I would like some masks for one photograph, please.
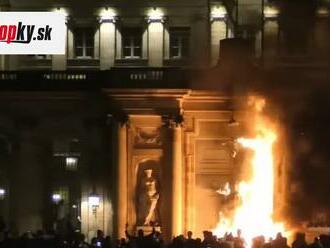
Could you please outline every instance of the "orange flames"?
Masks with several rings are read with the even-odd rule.
[[[255,237],[263,235],[267,238],[274,237],[279,232],[285,233],[284,225],[281,223],[275,223],[273,219],[274,195],[274,169],[273,146],[276,139],[276,133],[268,121],[263,117],[262,112],[266,102],[262,99],[256,98],[251,98],[250,103],[254,108],[255,116],[253,123],[255,138],[240,138],[236,140],[244,149],[249,149],[253,152],[253,156],[247,165],[251,167],[251,176],[249,180],[241,181],[238,185],[237,193],[240,199],[240,203],[235,210],[234,214],[231,218],[220,213],[220,220],[217,226],[213,231],[217,236],[222,236],[227,232],[236,232],[239,228],[249,247],[251,247],[251,240]]]

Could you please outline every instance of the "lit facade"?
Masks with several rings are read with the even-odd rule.
[[[232,156],[232,141],[244,133],[244,126],[248,121],[248,113],[243,104],[246,94],[244,83],[251,80],[246,73],[239,79],[241,57],[220,44],[220,40],[238,37],[250,39],[254,66],[278,83],[288,83],[290,74],[298,74],[303,83],[325,83],[328,77],[329,21],[327,2],[315,8],[315,17],[311,36],[305,37],[305,31],[298,32],[304,42],[296,46],[291,45],[296,41],[288,36],[285,17],[281,16],[281,2],[256,0],[248,1],[240,0],[233,6],[230,1],[186,1],[142,3],[138,1],[84,2],[74,1],[16,1],[1,1],[0,10],[22,10],[63,11],[67,16],[67,46],[65,55],[0,56],[0,81],[2,90],[0,94],[0,144],[1,154],[0,187],[5,191],[0,200],[1,211],[9,225],[20,232],[54,227],[54,222],[59,218],[65,218],[90,238],[100,229],[116,237],[123,237],[126,223],[134,230],[138,227],[137,186],[144,169],[152,169],[160,183],[159,192],[160,227],[166,238],[191,230],[197,234],[216,225],[221,207],[216,190],[235,178],[235,162]],[[278,166],[278,194],[275,199],[280,209],[286,208],[283,202],[286,196],[286,163],[282,161]],[[227,85],[231,82],[239,84],[238,89]],[[233,118],[241,125],[229,125]]]

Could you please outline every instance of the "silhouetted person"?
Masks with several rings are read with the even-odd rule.
[[[212,232],[208,231],[203,231],[204,240],[202,242],[201,247],[204,248],[216,248],[218,245],[216,239],[214,239]]]
[[[324,248],[330,248],[330,236],[328,235],[320,235],[319,239],[320,241],[320,242]]]
[[[185,240],[184,247],[187,248],[196,248],[196,240],[192,238],[193,234],[191,231],[188,231],[187,234],[187,239]]]
[[[202,240],[200,238],[196,238],[196,248],[201,248]]]
[[[272,247],[275,248],[288,248],[287,241],[287,239],[282,236],[282,233],[278,232],[280,233],[277,233],[276,237],[272,242]]]
[[[237,237],[234,238],[234,248],[244,248],[245,246],[245,241],[242,237],[241,234],[242,234],[240,229],[238,229],[237,232]]]
[[[133,243],[134,244],[136,248],[147,248],[152,247],[152,245],[154,240],[154,236],[156,232],[154,226],[150,235],[144,235],[144,231],[141,229],[138,230],[138,235],[136,236],[130,235],[127,230],[127,225],[126,227],[125,234],[127,238],[129,241],[130,247]]]
[[[93,238],[92,237],[91,243],[92,247],[101,247],[103,248],[105,244],[105,240],[103,231],[101,230],[97,230],[97,236]]]
[[[112,248],[112,241],[110,236],[106,236],[105,241],[105,246],[103,247],[108,248]]]
[[[308,247],[306,242],[305,239],[305,234],[303,233],[297,233],[296,235],[296,239],[294,240],[292,244],[292,248],[306,248]]]
[[[259,236],[254,238],[253,237],[252,244],[252,248],[260,248],[264,247],[265,241],[265,237],[263,236]]]
[[[323,246],[319,238],[317,236],[316,238],[315,236],[314,241],[313,243],[309,245],[309,248],[323,248]]]

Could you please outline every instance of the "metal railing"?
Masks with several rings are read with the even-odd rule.
[[[74,89],[123,88],[187,88],[189,83],[189,71],[187,70],[176,68],[154,68],[149,67],[145,68],[115,68],[105,71],[86,71],[82,70],[68,71],[0,71],[0,88],[5,89],[50,89]]]

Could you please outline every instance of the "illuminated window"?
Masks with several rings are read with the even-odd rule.
[[[124,58],[133,59],[141,58],[142,50],[142,34],[141,29],[135,28],[124,28],[122,32],[122,40],[123,56]]]
[[[189,40],[190,32],[189,28],[185,28],[183,27],[181,28],[171,28],[170,31],[170,58],[175,59],[180,59],[189,57]]]
[[[93,28],[77,28],[74,33],[74,37],[75,55],[76,58],[82,58],[80,59],[89,58],[93,58],[94,56],[94,33],[95,33]]]
[[[80,143],[79,139],[75,138],[67,140],[68,139],[62,139],[54,140],[53,149],[54,163],[56,164],[56,168],[63,168],[67,171],[73,172],[78,170],[79,165],[80,151]]]

